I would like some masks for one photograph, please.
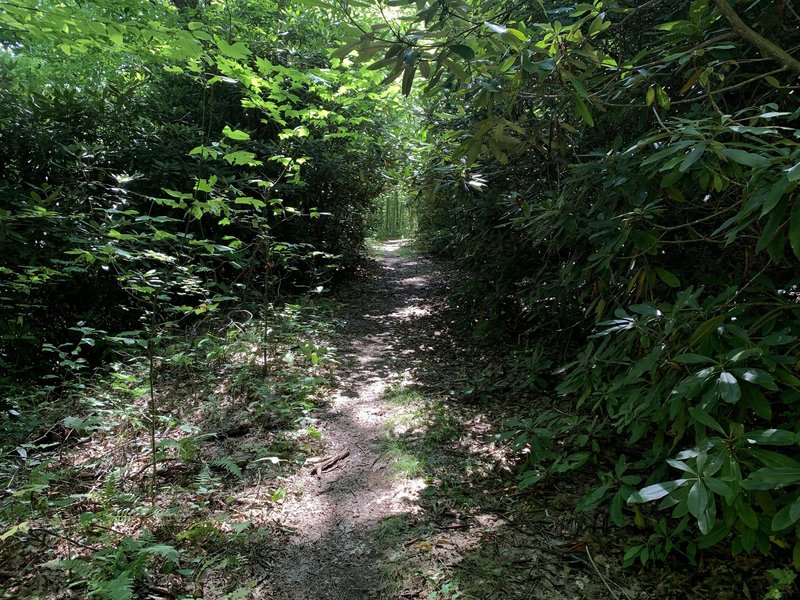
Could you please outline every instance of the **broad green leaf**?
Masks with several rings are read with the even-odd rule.
[[[751,153],[743,150],[732,148],[725,148],[720,151],[722,155],[739,164],[755,168],[769,166],[771,163],[770,159],[758,154]]]
[[[675,362],[682,364],[715,364],[715,360],[710,357],[692,353],[686,353],[674,357],[672,360]]]
[[[523,42],[528,42],[529,40],[527,36],[523,33],[517,29],[512,28],[508,28],[506,32],[509,35]]]
[[[745,525],[752,529],[758,529],[758,518],[756,513],[744,497],[741,496],[736,500],[735,505],[736,511],[738,516]]]
[[[674,288],[680,287],[680,281],[677,276],[670,272],[662,268],[656,267],[655,271],[659,279],[665,284],[669,287]]]
[[[575,92],[573,96],[575,102],[577,114],[591,127],[595,126],[594,125],[594,121],[592,115],[583,99],[578,96]]]
[[[250,49],[242,42],[236,42],[232,44],[229,44],[224,40],[218,37],[215,38],[221,53],[230,58],[238,60],[244,60],[251,54]]]
[[[107,31],[108,38],[116,45],[123,45],[124,41],[123,37],[123,33],[115,27],[109,27]]]
[[[460,56],[466,60],[471,60],[475,58],[475,51],[470,47],[466,45],[462,44],[457,44],[449,47],[451,51]]]
[[[618,526],[624,525],[623,506],[624,502],[622,490],[618,490],[612,498],[609,508],[609,514],[613,523]]]
[[[685,172],[700,159],[703,155],[706,149],[706,143],[702,143],[692,148],[692,149],[686,156],[682,162],[679,168],[679,172]]]
[[[776,391],[778,387],[771,375],[762,369],[752,368],[731,368],[731,372],[740,380],[742,380],[756,384],[768,390]]]
[[[765,429],[767,430],[752,431],[744,434],[744,438],[751,444],[761,444],[785,446],[796,445],[798,442],[798,434],[792,431],[777,429]]]
[[[603,21],[603,15],[598,15],[592,22],[589,27],[588,32],[590,37],[594,36],[611,26],[611,21]]]
[[[694,420],[713,429],[723,435],[725,435],[725,431],[721,425],[710,415],[701,408],[697,407],[690,407],[689,412]]]
[[[4,541],[10,537],[20,532],[24,533],[28,531],[29,527],[29,522],[25,521],[17,524],[11,527],[5,531],[0,535],[0,541]]]
[[[792,515],[792,509],[794,504],[785,506],[774,515],[771,525],[773,532],[779,532],[791,526],[797,521],[800,516],[800,514],[794,517]]]
[[[660,483],[648,486],[632,494],[627,500],[627,504],[636,504],[649,502],[660,499],[686,484],[689,480],[683,479]]]
[[[712,526],[708,532],[697,539],[697,547],[700,549],[704,549],[712,547],[730,535],[730,528],[724,523],[717,522],[715,526]]]
[[[742,488],[750,490],[766,490],[779,489],[788,485],[800,483],[800,467],[784,467],[768,468],[764,467],[754,472],[742,483]]]
[[[747,402],[747,404],[754,413],[763,419],[767,420],[771,420],[773,415],[771,405],[769,401],[760,390],[750,385],[746,390],[743,390],[743,397]]]
[[[788,238],[793,252],[798,259],[800,259],[800,200],[795,200],[790,217],[789,223]]]
[[[384,68],[391,65],[397,64],[398,60],[395,56],[379,60],[367,66],[367,70],[376,70]]]
[[[229,163],[235,165],[253,165],[261,162],[255,160],[255,153],[244,151],[234,151],[236,152],[227,153],[222,157]]]
[[[405,67],[403,75],[402,84],[402,88],[401,88],[403,96],[407,96],[410,94],[412,87],[416,70],[416,64],[410,64]]]
[[[361,42],[360,38],[334,51],[331,55],[332,58],[342,59],[352,52]]]
[[[714,513],[712,509],[714,500],[712,498],[712,505],[708,506],[697,518],[698,526],[699,531],[704,535],[709,533],[713,526],[715,521]]]
[[[706,512],[709,498],[707,490],[704,484],[696,480],[690,489],[687,500],[687,505],[690,513],[698,519]]]
[[[656,94],[655,89],[652,85],[647,89],[646,94],[646,104],[648,107],[653,105],[655,101]]]
[[[709,319],[700,325],[689,340],[689,344],[693,346],[704,339],[707,335],[718,328],[725,320],[725,315],[718,315]]]
[[[687,472],[693,475],[696,474],[693,468],[681,460],[669,459],[666,462],[671,466],[684,472]]]
[[[724,401],[731,404],[736,403],[741,399],[741,390],[735,377],[730,372],[724,371],[721,372],[717,382],[717,388],[720,398]]]
[[[777,452],[754,447],[748,448],[749,454],[765,467],[772,469],[777,468],[787,468],[800,470],[800,462],[782,453]]]
[[[225,125],[223,129],[223,134],[227,137],[234,140],[241,141],[250,139],[250,135],[242,130],[235,130],[231,129],[228,125]]]
[[[706,477],[703,481],[710,490],[716,494],[726,498],[730,498],[734,497],[734,493],[731,487],[726,483],[720,479],[712,477]]]
[[[655,91],[657,101],[660,107],[665,109],[669,109],[671,105],[671,100],[669,96],[664,89],[660,86],[656,86]]]

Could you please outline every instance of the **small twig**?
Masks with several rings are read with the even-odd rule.
[[[782,64],[796,73],[800,74],[800,62],[772,41],[764,37],[748,26],[732,7],[727,0],[715,0],[717,6],[720,12],[729,22],[735,33],[758,48],[760,52],[764,55],[770,56]]]
[[[52,536],[57,537],[82,548],[96,552],[100,549],[90,545],[89,545],[64,535],[52,530],[44,528],[33,528],[30,530],[33,534],[39,532]]]
[[[331,470],[334,466],[342,460],[346,458],[350,455],[350,450],[348,449],[339,454],[332,457],[326,459],[320,462],[316,466],[316,476],[321,479],[323,472]]]
[[[456,523],[458,524],[437,525],[437,529],[442,530],[468,529],[472,526],[468,523]]]
[[[608,582],[610,581],[620,589],[626,597],[630,599],[630,597],[621,586],[612,581],[602,574],[594,561],[589,549],[588,544],[585,549],[588,558],[590,563],[599,577],[613,597],[617,600],[619,600],[619,596],[610,586]]]

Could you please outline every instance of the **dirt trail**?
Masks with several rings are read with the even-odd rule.
[[[335,342],[341,365],[331,401],[316,413],[314,426],[321,431],[325,452],[286,481],[287,498],[273,515],[272,538],[255,550],[250,563],[261,566],[254,598],[309,600],[364,600],[418,598],[441,600],[674,600],[687,597],[728,598],[738,584],[728,559],[710,562],[701,576],[694,566],[677,563],[671,568],[642,573],[622,569],[621,560],[625,545],[639,531],[610,529],[602,511],[575,513],[576,501],[597,483],[591,468],[522,492],[516,486],[520,456],[495,437],[508,415],[525,414],[536,400],[498,395],[498,388],[480,383],[485,369],[502,372],[502,363],[489,348],[477,348],[451,327],[454,311],[447,301],[450,282],[455,275],[441,264],[414,254],[403,243],[391,242],[379,247],[380,256],[343,294],[344,307],[338,316],[344,324]],[[409,468],[396,468],[404,458]]]
[[[379,567],[381,548],[374,535],[375,527],[388,517],[419,511],[416,501],[424,485],[421,479],[390,477],[389,460],[382,451],[389,424],[398,408],[383,397],[390,385],[415,383],[413,369],[399,370],[398,365],[411,366],[414,361],[408,355],[420,339],[435,337],[437,331],[424,331],[426,321],[418,318],[429,314],[431,298],[442,297],[444,285],[430,264],[418,258],[399,258],[404,245],[393,242],[382,245],[377,276],[363,278],[352,291],[354,300],[339,317],[346,322],[339,344],[343,366],[339,369],[337,391],[329,407],[318,416],[326,447],[325,458],[333,459],[326,469],[324,460],[310,464],[290,481],[288,498],[277,517],[279,525],[293,532],[280,554],[273,553],[270,573],[261,586],[265,597],[325,600],[382,598]]]

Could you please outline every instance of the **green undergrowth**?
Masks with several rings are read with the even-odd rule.
[[[11,576],[0,590],[0,598],[58,598],[64,588],[77,595],[117,600],[166,593],[181,599],[242,593],[251,585],[247,548],[255,537],[263,536],[267,515],[287,495],[283,480],[320,446],[320,436],[310,412],[321,400],[338,361],[327,339],[334,321],[329,307],[319,303],[289,304],[273,311],[267,324],[242,311],[201,321],[191,328],[160,336],[153,346],[152,372],[146,352],[134,351],[112,363],[106,373],[86,377],[63,387],[21,388],[6,391],[13,408],[14,435],[4,438],[0,466],[0,530],[2,563]]]
[[[387,558],[383,567],[384,593],[389,597],[402,597],[412,591],[420,597],[441,599],[478,598],[459,587],[457,563],[461,560],[461,554],[471,556],[469,543],[459,548],[457,544],[476,535],[469,528],[470,519],[486,509],[486,489],[496,490],[503,486],[503,479],[489,475],[498,457],[492,454],[491,429],[476,408],[466,409],[455,398],[411,386],[396,385],[386,390],[384,397],[394,405],[393,415],[385,425],[384,452],[390,473],[395,477],[421,480],[424,484],[417,502],[422,511],[390,516],[379,523],[375,530],[375,536],[384,546]]]
[[[441,454],[442,446],[454,441],[460,434],[460,424],[454,416],[450,414],[442,400],[435,395],[425,394],[413,388],[401,386],[394,386],[385,391],[385,397],[391,402],[396,405],[397,409],[385,425],[386,435],[383,441],[383,454],[388,460],[390,470],[396,478],[422,476],[446,458]]]

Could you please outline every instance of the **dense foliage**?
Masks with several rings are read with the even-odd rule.
[[[506,342],[519,335],[524,351],[514,353],[509,365],[515,393],[532,394],[555,365],[561,409],[511,420],[509,426],[519,448],[529,452],[522,485],[589,464],[599,471],[600,486],[580,504],[583,510],[608,502],[614,523],[670,520],[628,551],[627,563],[664,557],[675,544],[691,553],[726,539],[737,552],[792,547],[800,565],[800,548],[795,535],[800,513],[800,471],[797,357],[800,322],[797,287],[800,252],[800,150],[796,94],[800,64],[793,56],[800,42],[800,16],[790,2],[667,1],[642,2],[419,2],[409,8],[404,26],[382,37],[368,33],[361,40],[362,57],[389,71],[388,79],[402,77],[404,92],[421,86],[429,129],[418,208],[422,234],[431,248],[454,256],[467,273],[457,294],[476,332]],[[639,504],[656,501],[671,512],[641,511]]]
[[[384,186],[381,171],[392,159],[380,143],[388,131],[381,117],[381,98],[368,78],[356,79],[332,67],[326,48],[335,44],[337,32],[326,25],[324,12],[284,8],[264,2],[237,3],[234,16],[229,5],[212,4],[203,9],[177,9],[158,3],[113,3],[67,4],[39,13],[35,3],[8,5],[3,12],[2,93],[2,172],[3,202],[1,247],[3,282],[0,360],[14,377],[38,376],[69,355],[69,371],[88,357],[93,364],[117,342],[118,332],[137,328],[140,315],[153,306],[163,320],[205,312],[246,293],[288,284],[310,290],[330,279],[333,270],[358,258],[375,197]],[[53,36],[61,41],[54,53]]]
[[[182,379],[183,402],[203,413],[234,395],[259,398],[257,415],[278,428],[303,419],[322,380],[327,350],[301,304],[284,304],[289,294],[311,305],[336,275],[358,264],[367,235],[405,235],[415,228],[427,249],[454,258],[464,274],[454,298],[476,338],[506,349],[504,362],[471,381],[494,400],[504,392],[529,401],[530,411],[507,420],[505,438],[521,455],[519,486],[535,489],[558,474],[579,471],[598,480],[576,510],[605,509],[614,524],[636,528],[623,561],[629,566],[725,544],[736,554],[757,551],[800,566],[800,290],[800,107],[798,101],[800,10],[785,0],[611,0],[586,3],[444,0],[323,2],[103,0],[99,2],[16,0],[0,3],[0,443],[0,538],[20,550],[34,532],[72,542],[61,530],[90,529],[82,558],[48,565],[72,573],[71,585],[98,597],[130,598],[152,564],[171,574],[191,556],[184,576],[198,579],[215,559],[199,555],[240,533],[198,526],[214,511],[207,497],[223,476],[241,477],[238,463],[198,448],[207,435],[185,414],[162,414],[160,383]],[[58,462],[62,446],[82,435],[112,436],[110,422],[132,435],[148,433],[129,469],[96,474],[97,486],[65,497],[52,490],[70,467]],[[176,460],[193,473],[183,495],[201,498],[182,533],[123,535],[110,528],[123,511],[163,525],[183,501],[176,496],[157,509],[159,460]],[[57,508],[91,506],[66,525]]]
[[[241,468],[229,457],[199,446],[232,428],[224,419],[211,418],[229,398],[261,397],[251,425],[270,423],[261,454],[275,454],[267,435],[297,426],[312,407],[310,397],[324,379],[318,324],[311,326],[305,309],[286,304],[287,298],[316,298],[335,276],[359,262],[372,221],[374,200],[385,188],[398,151],[392,117],[398,98],[379,87],[380,74],[354,72],[330,51],[348,31],[329,10],[269,1],[217,2],[104,1],[96,2],[20,0],[0,3],[0,479],[0,533],[5,559],[39,566],[80,528],[84,557],[45,565],[69,573],[69,586],[99,598],[130,598],[152,565],[171,573],[182,560],[194,566],[183,574],[197,577],[222,557],[188,558],[210,551],[211,545],[193,545],[194,527],[214,512],[207,495],[221,485],[220,471],[241,478]],[[61,452],[92,437],[112,455],[123,447],[148,460],[109,470],[93,459],[66,465]],[[189,531],[184,537],[146,531],[185,501],[186,494],[203,499],[182,513]],[[158,465],[177,458],[194,474],[187,485],[159,492]],[[147,513],[151,502],[153,511],[126,534],[115,533],[110,524]],[[80,488],[81,472],[98,478],[96,488],[69,495],[59,482]],[[33,597],[36,592],[1,585],[0,597]],[[43,539],[48,552],[32,561],[27,557]],[[214,535],[229,542],[228,534],[214,528]]]

